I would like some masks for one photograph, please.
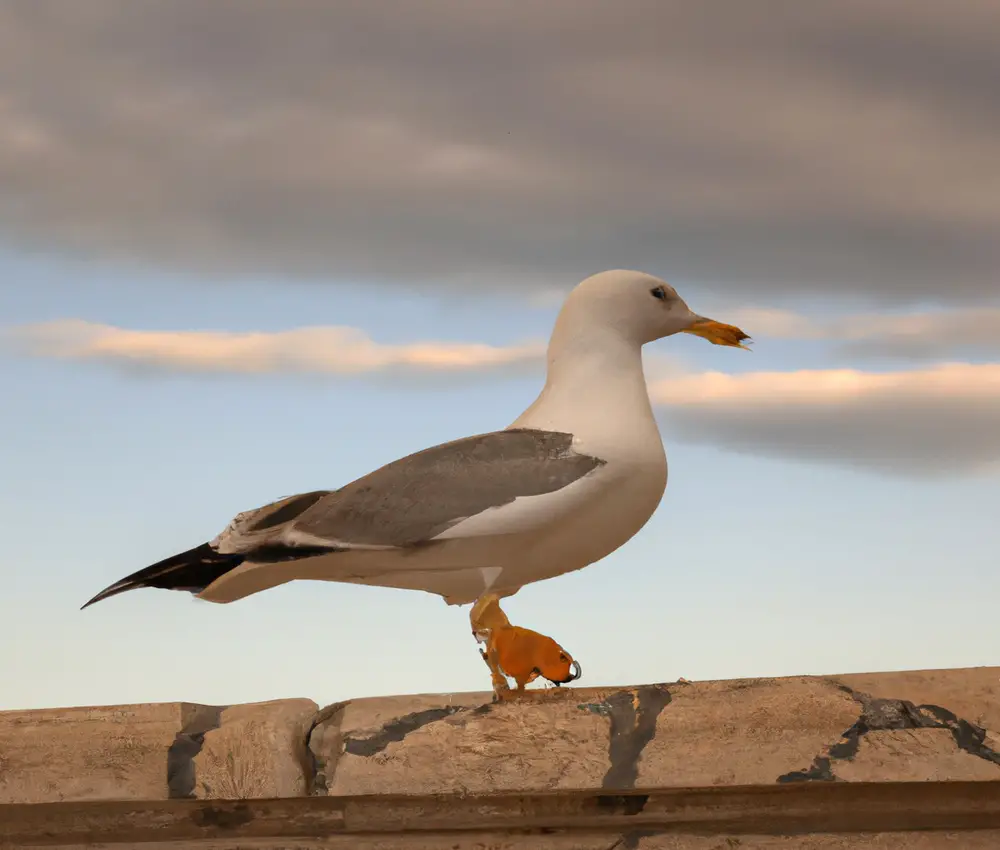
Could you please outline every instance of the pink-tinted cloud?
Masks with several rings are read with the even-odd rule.
[[[375,342],[360,329],[338,326],[300,328],[281,332],[169,331],[134,330],[76,320],[62,320],[14,328],[9,337],[16,347],[31,355],[50,358],[99,361],[122,367],[143,367],[172,372],[257,374],[276,373],[325,374],[346,376],[395,370],[448,373],[514,368],[541,362],[546,347],[540,342],[501,347],[465,342],[424,342],[396,345]]]

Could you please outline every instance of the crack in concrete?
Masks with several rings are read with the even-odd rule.
[[[374,734],[364,737],[340,736],[339,724],[348,701],[327,706],[315,715],[306,733],[304,742],[307,759],[304,769],[309,797],[326,795],[335,775],[338,759],[321,759],[312,739],[318,729],[327,734],[333,733],[338,737],[332,747],[323,747],[327,751],[364,757],[371,757],[385,750],[390,744],[402,742],[409,734],[427,725],[461,713],[480,715],[490,713],[497,705],[489,703],[477,706],[451,706],[427,709],[402,716],[386,723]],[[609,752],[611,766],[601,786],[612,789],[633,787],[637,774],[637,764],[642,751],[655,734],[656,719],[671,697],[664,686],[652,685],[616,693],[604,703],[578,706],[609,717],[611,726]],[[631,813],[641,811],[644,799],[635,795],[620,798],[622,809]],[[603,798],[609,805],[617,805],[613,794]]]
[[[222,712],[229,706],[207,706],[186,704],[185,708],[191,710],[191,715],[186,719],[167,752],[167,777],[168,799],[190,799],[195,797],[196,771],[194,760],[203,747],[205,734],[220,727]]]
[[[985,744],[985,739],[989,730],[958,717],[951,711],[943,707],[931,704],[924,704],[916,709],[933,714],[943,727],[949,729],[958,748],[972,755],[994,763],[1000,766],[1000,753]]]
[[[358,756],[369,757],[385,750],[390,744],[403,741],[406,736],[420,728],[455,714],[469,710],[468,706],[447,706],[410,713],[384,724],[380,730],[371,736],[363,738],[345,737],[343,744],[343,752]]]
[[[344,711],[350,701],[345,701],[332,704],[321,709],[315,714],[304,737],[305,755],[303,770],[306,782],[306,796],[326,796],[335,774],[340,752],[340,726]],[[336,736],[337,744],[331,748],[334,754],[332,760],[321,759],[312,745],[314,732],[322,726],[322,734],[330,733]]]
[[[859,751],[861,737],[872,731],[915,729],[948,729],[958,748],[970,754],[1000,766],[1000,754],[985,744],[987,730],[957,716],[948,709],[932,704],[915,705],[911,701],[873,697],[866,693],[856,691],[848,686],[834,681],[835,686],[852,697],[861,707],[859,719],[842,734],[841,740],[827,749],[827,755],[817,755],[808,769],[783,774],[776,779],[778,783],[813,781],[841,781],[833,774],[833,762],[841,760],[852,760]]]

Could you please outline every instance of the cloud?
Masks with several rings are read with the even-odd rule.
[[[831,340],[838,343],[837,350],[841,355],[867,357],[894,357],[918,360],[937,360],[965,352],[994,356],[1000,355],[1000,308],[981,307],[896,315],[875,313],[842,317],[825,321],[817,321],[790,311],[769,309],[744,309],[734,311],[734,322],[745,327],[752,327],[757,337],[809,340]]]
[[[711,445],[739,452],[856,467],[881,473],[920,476],[972,473],[995,468],[1000,460],[1000,364],[941,363],[924,369],[884,372],[841,369],[733,374],[693,371],[677,360],[651,352],[647,360],[651,400],[661,409],[667,439]],[[273,333],[129,330],[75,320],[64,320],[10,329],[7,339],[27,355],[104,363],[119,368],[186,373],[373,375],[423,374],[455,377],[493,370],[538,369],[543,362],[544,343],[492,346],[473,343],[424,342],[395,345],[379,344],[354,327],[312,327]]]
[[[75,360],[95,360],[131,370],[138,368],[177,373],[269,374],[274,373],[321,374],[348,376],[393,371],[454,374],[474,371],[518,369],[543,363],[545,346],[542,342],[499,347],[475,343],[425,342],[401,345],[377,344],[361,330],[349,327],[309,327],[274,333],[204,331],[166,331],[132,330],[78,320],[61,320],[13,328],[6,334],[15,347],[31,356]]]
[[[272,275],[454,287],[563,287],[600,268],[637,267],[732,294],[780,297],[812,291],[895,305],[923,300],[971,302],[995,291],[1000,260],[1000,194],[995,188],[1000,132],[994,80],[1000,79],[1000,8],[994,1],[818,0],[809,4],[704,2],[562,0],[499,6],[454,0],[413,0],[386,13],[374,3],[307,0],[148,0],[144,3],[35,1],[0,4],[0,243],[10,248],[145,264],[197,273]]]
[[[916,476],[938,476],[995,470],[1000,462],[1000,364],[955,364],[940,364],[927,369],[881,373],[842,369],[752,373],[733,375],[711,372],[657,381],[649,388],[653,402],[666,408],[664,416],[670,436],[690,442],[718,446],[743,453],[829,463],[885,473]]]

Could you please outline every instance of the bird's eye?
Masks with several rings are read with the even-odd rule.
[[[568,660],[567,656],[563,653],[560,653],[559,658],[560,662],[567,662]]]
[[[658,286],[650,290],[650,294],[655,298],[662,300],[666,300],[667,298],[666,290],[662,286]]]

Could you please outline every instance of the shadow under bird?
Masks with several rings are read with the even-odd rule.
[[[126,591],[145,587],[187,591],[204,600],[224,604],[293,580],[321,580],[417,590],[438,594],[450,605],[474,603],[470,617],[473,633],[486,647],[484,654],[498,699],[511,695],[506,675],[516,678],[518,692],[539,676],[559,685],[580,678],[580,664],[550,637],[509,624],[498,603],[525,585],[586,567],[618,549],[641,529],[660,503],[667,481],[667,461],[644,378],[641,350],[644,344],[678,333],[694,334],[718,345],[745,348],[749,337],[739,328],[696,315],[668,283],[639,271],[613,270],[593,275],[575,286],[561,308],[548,345],[546,382],[537,399],[506,428],[434,446],[390,463],[342,487],[296,495],[237,515],[214,539],[126,576],[95,595],[83,608]]]

